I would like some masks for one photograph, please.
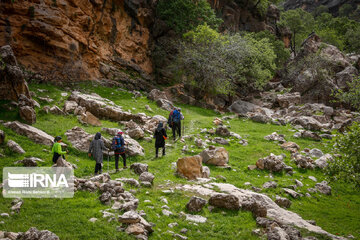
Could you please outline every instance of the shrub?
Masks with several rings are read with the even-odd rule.
[[[195,29],[198,25],[206,23],[213,29],[217,29],[223,20],[217,18],[214,11],[206,0],[159,0],[157,7],[157,15],[163,20],[172,28],[179,33],[184,33],[191,30]]]
[[[357,77],[353,79],[353,81],[348,83],[348,88],[349,90],[345,92],[341,90],[340,90],[336,93],[336,97],[338,98],[340,102],[344,102],[350,105],[354,108],[358,110],[360,110],[360,77]]]
[[[360,188],[360,124],[355,122],[349,129],[349,131],[344,134],[339,135],[335,140],[334,149],[334,153],[340,154],[342,156],[335,157],[334,160],[329,163],[329,167],[327,169],[327,173],[332,180],[340,180],[351,183],[355,184],[356,187]]]

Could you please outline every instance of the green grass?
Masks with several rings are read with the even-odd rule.
[[[167,141],[173,146],[167,148],[167,156],[155,160],[154,142],[150,143],[140,139],[139,143],[145,148],[145,156],[128,158],[128,165],[135,162],[148,163],[150,172],[155,175],[154,187],[150,189],[138,188],[136,195],[140,202],[138,210],[145,210],[147,221],[155,223],[154,232],[149,239],[173,239],[168,229],[178,234],[183,227],[189,230],[186,236],[190,239],[258,239],[250,233],[257,226],[250,212],[240,211],[236,212],[218,209],[210,213],[206,206],[199,214],[208,218],[207,223],[196,226],[177,216],[177,212],[185,211],[185,205],[193,194],[188,192],[163,193],[160,185],[164,186],[169,179],[171,185],[189,182],[174,175],[171,163],[184,156],[193,155],[203,150],[193,147],[194,153],[183,154],[181,150],[184,144],[180,142]],[[292,185],[295,179],[301,180],[305,185],[296,191],[305,194],[307,188],[314,187],[316,183],[307,178],[314,175],[320,182],[326,178],[321,170],[299,170],[290,159],[290,154],[279,147],[278,143],[265,140],[264,136],[276,131],[280,134],[285,134],[287,140],[296,142],[303,148],[318,148],[327,153],[332,149],[328,141],[318,142],[307,139],[294,139],[290,126],[279,126],[267,124],[261,124],[237,118],[229,121],[232,131],[238,133],[249,142],[249,146],[242,146],[234,138],[226,148],[229,152],[232,170],[222,169],[210,166],[212,178],[218,175],[226,176],[227,182],[241,188],[252,188],[243,184],[250,181],[253,185],[260,188],[265,181],[273,180],[278,183],[278,188],[262,190],[274,200],[276,195],[285,196],[280,189]],[[16,214],[7,219],[2,219],[5,223],[0,225],[0,229],[8,231],[24,231],[33,226],[39,229],[47,229],[54,232],[62,239],[134,239],[121,232],[117,232],[115,227],[120,225],[115,221],[108,223],[99,211],[109,208],[98,201],[99,193],[77,192],[73,199],[25,199],[20,214]],[[333,195],[312,194],[312,198],[291,199],[293,203],[290,210],[300,214],[304,219],[313,220],[326,231],[344,236],[351,234],[360,240],[360,192],[346,184],[340,183],[331,183]],[[60,116],[44,113],[37,109],[37,122],[34,126],[54,136],[61,135],[70,150],[67,160],[78,165],[74,175],[81,177],[93,174],[95,164],[87,155],[74,149],[66,139],[65,132],[75,126],[80,126],[90,133],[99,132],[102,127],[82,126],[74,115]],[[115,102],[126,110],[130,109],[134,113],[143,112],[151,116],[160,114],[166,117],[168,112],[158,108],[155,103],[144,98],[132,99],[132,94],[113,88],[108,88],[86,84],[77,84],[71,87],[88,93],[94,92]],[[212,111],[180,104],[184,113],[186,134],[198,134],[204,139],[205,134],[200,134],[200,128],[213,128],[212,119],[221,116]],[[260,158],[272,153],[277,154],[286,153],[285,163],[294,168],[294,176],[276,173],[271,180],[268,171],[247,171],[247,166],[256,162]],[[35,156],[46,161],[39,166],[51,166],[52,157],[49,146],[36,144],[29,140],[0,125],[0,129],[6,132],[6,140],[12,139],[20,144],[26,152],[25,156]],[[71,93],[70,89],[65,90],[51,85],[37,84],[30,84],[30,89],[36,93],[36,101],[40,97],[49,97],[56,100],[51,104],[39,101],[42,106],[57,104],[61,109],[67,97],[60,96],[61,92]],[[14,162],[25,157],[10,152],[5,146],[1,146],[0,152],[7,156],[0,159],[0,168],[14,166]],[[5,102],[0,102],[0,120],[19,120],[17,110],[5,111]],[[167,198],[170,209],[175,215],[170,217],[162,216],[160,207],[165,204],[159,199],[163,196]],[[9,212],[11,200],[0,197],[0,212]],[[111,174],[112,178],[125,177],[139,178],[128,169],[115,174]],[[123,127],[115,122],[101,120],[103,127]],[[176,221],[180,225],[169,229],[168,224]],[[92,216],[99,219],[95,224],[88,221]],[[145,111],[145,105],[149,105],[155,112]],[[114,171],[114,160],[110,159],[110,170]],[[40,88],[48,91],[42,93],[36,90]],[[104,170],[107,170],[107,163],[105,158]],[[132,186],[125,186],[126,190],[130,190]],[[187,145],[195,145],[190,140]],[[152,203],[143,203],[149,199]],[[104,137],[111,137],[105,133]]]

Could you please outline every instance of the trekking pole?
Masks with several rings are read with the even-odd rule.
[[[109,174],[109,157],[110,159],[109,150],[108,148],[108,160],[107,158],[108,162],[108,171],[107,171]]]

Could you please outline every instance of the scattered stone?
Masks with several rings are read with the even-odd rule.
[[[303,187],[304,186],[302,182],[296,179],[295,178],[295,183],[297,187]]]
[[[131,224],[126,228],[125,232],[130,235],[140,235],[145,233],[145,229],[143,225],[139,223],[134,223],[136,224]]]
[[[251,171],[256,169],[258,167],[255,165],[248,165],[248,170],[250,170]]]
[[[79,106],[78,105],[75,101],[65,101],[64,107],[63,108],[63,112],[70,114],[70,113],[74,113],[75,109]]]
[[[215,137],[213,140],[214,143],[217,143],[223,145],[229,145],[229,143],[226,139],[219,137]]]
[[[222,136],[226,137],[230,136],[230,132],[226,126],[219,126],[216,130],[216,134]]]
[[[315,148],[310,150],[310,154],[312,157],[319,158],[323,156],[324,155],[322,151],[319,149]]]
[[[283,108],[287,108],[292,105],[295,105],[300,104],[301,100],[301,96],[299,92],[296,92],[292,93],[286,93],[281,95],[277,95],[276,100],[279,105]]]
[[[25,152],[21,146],[14,141],[12,140],[8,140],[7,145],[10,150],[16,153],[23,154],[25,154]]]
[[[186,209],[190,212],[200,212],[202,209],[206,204],[206,200],[202,198],[193,196],[190,200],[186,205]]]
[[[299,198],[300,196],[300,194],[293,190],[288,188],[283,188],[284,192],[288,194],[294,198]]]
[[[163,215],[168,216],[173,215],[173,213],[171,211],[164,209],[163,208],[162,213]]]
[[[295,163],[298,167],[299,168],[310,169],[314,169],[314,167],[315,167],[313,163],[314,163],[313,159],[312,159],[309,157],[307,157],[299,153],[295,153],[291,155]]]
[[[315,188],[321,193],[327,195],[331,195],[331,188],[326,181],[322,181],[321,183],[316,183]]]
[[[35,157],[30,157],[26,158],[22,160],[16,161],[15,164],[23,164],[23,166],[28,167],[35,167],[37,166],[37,162],[44,162],[43,160]]]
[[[317,133],[309,131],[300,131],[300,137],[304,138],[308,138],[312,139],[316,141],[320,141],[322,137],[317,134]]]
[[[60,238],[55,234],[50,231],[46,230],[41,230],[40,232],[37,228],[33,227],[31,228],[21,236],[15,239],[22,240],[59,240]],[[11,239],[13,239],[9,237],[9,236],[7,237]]]
[[[285,136],[281,134],[282,135],[280,135],[275,132],[273,132],[273,133],[264,137],[267,140],[273,141],[277,141],[281,143],[282,144],[286,142],[285,137]]]
[[[250,118],[252,121],[260,123],[267,123],[271,121],[271,118],[266,115],[260,113],[256,113],[252,115],[251,114]]]
[[[143,172],[139,177],[139,181],[142,182],[148,182],[152,183],[155,177],[152,173],[147,172]]]
[[[135,223],[139,223],[141,221],[140,217],[141,218],[139,214],[134,211],[130,210],[132,211],[128,211],[118,217],[118,221],[121,223],[131,224]]]
[[[284,156],[280,155],[277,156],[271,153],[270,156],[263,158],[259,159],[256,163],[257,168],[261,169],[261,170],[265,169],[269,170],[273,172],[278,172],[282,171],[285,167],[286,166],[284,162],[283,161],[283,157]]]
[[[3,217],[9,217],[11,216],[7,213],[1,213],[0,216]]]
[[[185,234],[188,232],[188,229],[184,228],[183,227],[180,231],[180,233]]]
[[[316,177],[312,176],[309,176],[308,178],[313,181],[316,182],[317,182],[317,181]]]
[[[221,125],[223,124],[223,121],[219,118],[217,117],[213,120],[213,124],[218,125],[216,126]]]
[[[179,215],[181,215],[185,216],[186,220],[189,221],[197,223],[204,223],[208,220],[207,219],[206,217],[203,217],[199,215],[184,214],[182,211]]]
[[[236,196],[229,194],[216,194],[212,196],[211,196],[209,200],[209,204],[216,207],[229,209],[232,210],[238,210],[240,209],[240,205],[239,200]]]
[[[90,218],[89,221],[93,223],[94,223],[99,219],[95,218]]]
[[[333,161],[333,157],[329,154],[325,154],[315,161],[315,165],[320,168],[323,169],[327,168],[329,164],[328,163],[329,161]]]
[[[206,164],[218,166],[226,166],[229,160],[229,155],[228,151],[224,148],[215,148],[211,146],[207,149],[201,152],[200,155],[202,158],[202,162]]]
[[[273,181],[270,181],[265,183],[264,182],[263,187],[264,189],[271,188],[276,188],[277,187],[277,183]]]
[[[23,201],[21,200],[17,201],[19,202],[15,202],[11,208],[11,210],[17,213],[19,213],[22,205],[23,205]]]
[[[145,172],[148,172],[148,166],[147,164],[139,163],[133,163],[135,164],[131,164],[130,169],[132,169],[136,174],[140,175]]]
[[[279,205],[281,207],[288,208],[290,207],[292,202],[289,199],[280,197],[278,196],[276,196],[276,198],[275,203]]]
[[[293,142],[285,142],[287,143],[283,143],[281,146],[281,148],[282,148],[287,151],[291,151],[289,152],[294,153],[300,150],[300,149],[299,145]]]
[[[114,180],[118,181],[123,182],[130,185],[137,187],[141,186],[140,185],[139,183],[136,179],[130,178],[118,178]]]
[[[169,222],[168,227],[172,228],[179,225],[178,224],[177,222],[173,222],[175,223],[170,223]]]
[[[25,121],[30,124],[32,124],[36,123],[36,113],[33,107],[29,106],[21,106],[19,109],[19,113],[21,118]]]
[[[49,109],[50,113],[58,115],[67,115],[57,106],[55,105]]]
[[[186,240],[189,239],[185,236],[178,234],[174,234],[173,237],[177,239],[184,240]]]

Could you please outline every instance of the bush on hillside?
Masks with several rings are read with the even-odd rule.
[[[214,11],[206,0],[160,0],[157,5],[157,13],[158,17],[163,20],[173,29],[179,33],[183,33],[195,29],[198,25],[206,23],[213,29],[217,29],[222,21],[220,18],[217,18]]]
[[[327,173],[332,180],[343,180],[343,181],[355,184],[359,189],[360,185],[360,124],[355,122],[354,122],[347,132],[338,136],[335,141],[335,153],[342,155],[334,158],[334,161],[329,162],[329,166],[327,169]]]
[[[182,49],[179,54],[177,60],[172,66],[174,70],[184,83],[195,85],[207,93],[214,94],[222,94],[233,95],[239,88],[243,91],[247,89],[260,89],[271,78],[276,67],[275,62],[276,56],[268,39],[266,38],[258,40],[249,35],[241,36],[240,34],[228,35],[222,35],[205,24],[199,26],[193,31],[188,32],[184,36],[185,40],[182,45]]]

